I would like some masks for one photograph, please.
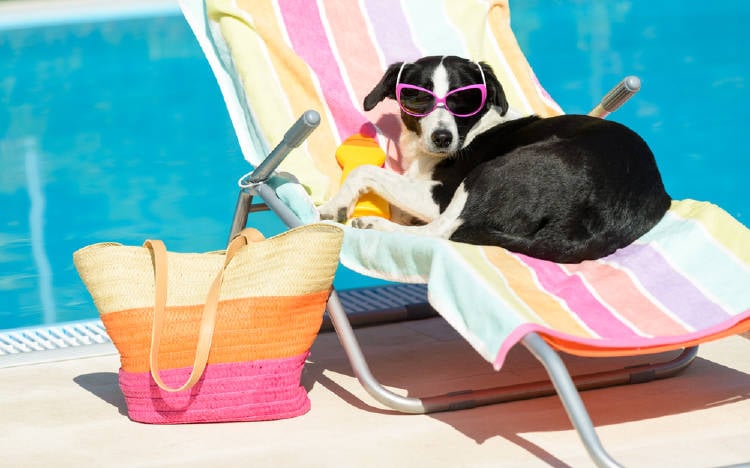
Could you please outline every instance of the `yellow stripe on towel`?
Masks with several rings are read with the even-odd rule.
[[[211,19],[219,23],[222,33],[232,53],[232,59],[243,84],[244,90],[254,114],[263,117],[255,119],[272,147],[280,141],[286,131],[296,118],[309,109],[321,110],[325,108],[315,85],[315,80],[308,66],[288,45],[276,11],[272,3],[267,0],[240,0],[236,2],[227,0],[215,0],[207,2]],[[323,113],[321,124],[303,146],[294,151],[281,165],[279,169],[295,174],[304,174],[302,180],[314,201],[319,202],[328,198],[338,187],[341,171],[333,157],[338,143],[329,121]]]

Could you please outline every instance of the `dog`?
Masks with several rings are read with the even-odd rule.
[[[565,115],[547,118],[535,116],[520,117],[510,109],[501,84],[489,65],[453,56],[428,56],[411,63],[400,62],[390,65],[382,78],[364,99],[364,110],[370,110],[387,97],[399,102],[403,129],[398,145],[409,165],[404,175],[374,166],[360,166],[351,172],[336,195],[319,208],[321,218],[344,222],[350,215],[359,196],[371,191],[417,221],[406,226],[378,217],[354,218],[353,227],[427,235],[478,245],[494,245],[532,257],[562,263],[574,263],[604,257],[629,244],[651,229],[663,216],[671,204],[651,149],[638,134],[619,123],[585,115]]]

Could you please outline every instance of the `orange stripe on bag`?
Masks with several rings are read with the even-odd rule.
[[[285,297],[255,297],[219,302],[214,337],[208,360],[209,364],[289,357],[301,354],[310,348],[320,327],[329,290],[304,295]],[[129,372],[148,372],[153,312],[151,308],[126,310],[103,315],[102,320],[107,330],[119,330],[112,339],[120,354],[122,370]],[[169,306],[166,311],[165,332],[162,337],[158,359],[162,369],[187,367],[193,364],[203,306]]]

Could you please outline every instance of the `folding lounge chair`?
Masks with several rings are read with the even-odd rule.
[[[385,389],[372,375],[336,293],[331,294],[328,311],[358,379],[376,400],[402,412],[422,413],[458,409],[557,392],[593,461],[602,466],[617,466],[600,443],[577,390],[670,377],[691,363],[699,343],[750,330],[750,231],[717,206],[686,199],[675,202],[663,220],[639,240],[604,259],[572,265],[537,260],[496,247],[473,246],[444,240],[347,228],[341,262],[355,271],[388,280],[427,284],[429,303],[487,360],[499,371],[510,347],[521,342],[542,362],[552,381],[421,398],[399,396]],[[555,115],[562,112],[537,82],[511,31],[507,1],[370,1],[322,0],[315,2],[252,0],[181,0],[182,8],[215,73],[245,157],[255,169],[243,178],[232,232],[244,226],[253,196],[258,196],[290,226],[317,221],[315,206],[337,190],[342,173],[333,156],[350,136],[374,136],[387,155],[386,168],[401,170],[398,149],[398,108],[387,102],[364,114],[360,102],[390,63],[434,54],[457,55],[490,63],[505,88],[511,107],[521,114]],[[594,357],[652,354],[683,348],[683,353],[669,362],[571,378],[556,351]]]

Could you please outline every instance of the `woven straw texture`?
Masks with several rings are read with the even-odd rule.
[[[337,266],[343,233],[340,227],[324,224],[313,224],[294,229],[274,237],[240,247],[224,269],[212,338],[205,370],[193,388],[176,392],[163,391],[152,378],[150,360],[155,297],[154,267],[151,252],[146,248],[103,243],[87,246],[74,253],[74,262],[96,305],[121,358],[120,383],[131,419],[149,423],[178,423],[240,420],[245,421],[285,418],[302,414],[309,409],[309,400],[299,381],[305,359],[320,327],[326,302]],[[225,259],[224,251],[199,254],[167,252],[168,287],[163,329],[158,350],[159,377],[168,385],[185,381],[196,361],[196,350],[206,296],[210,285],[222,269]]]
[[[274,420],[299,416],[310,410],[310,401],[304,388],[299,383],[308,352],[290,358],[236,363],[209,364],[198,382],[192,389],[174,393],[166,392],[157,386],[148,372],[132,373],[120,369],[119,382],[127,405],[129,417],[136,421],[154,424],[171,424],[213,422]],[[190,372],[189,368],[163,370],[161,374],[165,382],[176,385],[185,380]]]
[[[220,301],[251,297],[291,296],[329,289],[337,265],[342,233],[334,225],[316,224],[291,230],[241,249],[225,270]],[[94,244],[83,248],[74,253],[74,262],[101,315],[117,311],[154,307],[154,279],[151,254],[146,248],[109,243]],[[203,304],[211,282],[221,268],[224,260],[223,252],[206,253],[169,253],[168,258],[169,276],[167,306],[189,306]]]

